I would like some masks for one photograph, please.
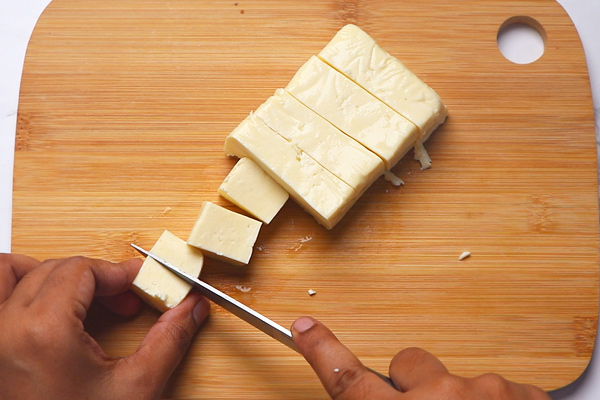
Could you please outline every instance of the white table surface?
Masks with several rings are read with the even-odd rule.
[[[0,252],[10,252],[12,200],[12,186],[15,132],[16,127],[19,89],[26,48],[35,25],[39,17],[51,0],[0,0]],[[581,37],[587,60],[593,94],[596,123],[596,137],[598,142],[600,119],[600,0],[558,0],[571,17]],[[590,366],[578,380],[569,386],[552,393],[553,399],[578,400],[600,400],[600,350],[597,345]]]

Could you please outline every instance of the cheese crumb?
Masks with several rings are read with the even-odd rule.
[[[396,175],[387,169],[385,172],[384,170],[384,176],[385,180],[389,182],[393,185],[395,186],[399,186],[404,185],[404,181]]]
[[[430,168],[431,166],[431,159],[426,150],[422,142],[419,141],[415,144],[414,149],[414,159],[419,161],[421,165],[421,170],[425,170]]]
[[[309,288],[308,293],[310,296],[314,296],[316,293],[316,291],[312,289],[310,289]]]
[[[460,261],[461,261],[470,256],[472,254],[468,251],[466,251],[462,253],[461,254],[458,259]]]
[[[302,242],[298,242],[300,243],[296,243],[290,247],[289,248],[290,250],[294,250],[296,252],[300,250],[303,246]]]
[[[308,236],[303,237],[299,239],[300,244],[301,243],[305,243],[312,240],[312,235],[308,235]]]

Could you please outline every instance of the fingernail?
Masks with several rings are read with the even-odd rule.
[[[300,317],[294,322],[292,327],[296,332],[301,333],[305,332],[311,328],[315,325],[315,321],[312,318],[308,317]]]
[[[210,303],[205,299],[201,298],[199,302],[195,305],[192,311],[192,315],[194,320],[198,326],[205,320],[209,312],[210,307]]]

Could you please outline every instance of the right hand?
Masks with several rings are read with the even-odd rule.
[[[356,356],[338,340],[332,332],[321,323],[309,317],[300,317],[291,327],[293,339],[299,351],[313,368],[331,398],[337,400],[375,399],[380,400],[430,400],[434,399],[455,400],[550,400],[549,396],[538,387],[511,382],[495,374],[485,374],[475,378],[465,378],[450,374],[441,361],[426,351],[418,348],[410,348],[400,351],[392,360],[388,371],[395,387],[391,386],[373,373],[368,371]]]

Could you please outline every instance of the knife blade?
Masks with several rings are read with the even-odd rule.
[[[291,331],[287,329],[240,302],[208,284],[179,269],[165,260],[133,243],[130,243],[132,247],[142,254],[153,259],[192,286],[192,288],[207,298],[266,334],[282,343],[294,351],[299,352],[295,344],[292,339]],[[395,388],[395,386],[390,378],[370,368],[365,366],[367,370],[376,375],[388,384]]]
[[[271,337],[279,341],[294,351],[298,351],[292,339],[291,331],[287,329],[219,290],[210,285],[175,267],[167,261],[144,249],[132,243],[131,246],[144,255],[153,259],[189,284],[198,292],[210,300]]]

